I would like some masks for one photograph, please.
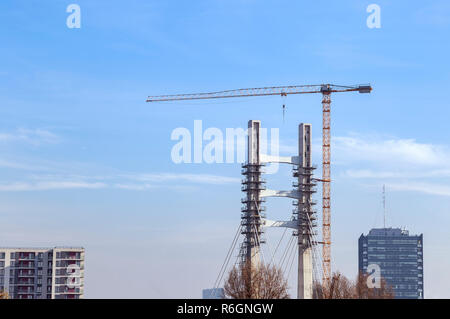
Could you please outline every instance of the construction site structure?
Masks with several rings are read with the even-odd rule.
[[[243,165],[242,173],[244,177],[242,184],[242,191],[246,192],[246,197],[242,199],[243,206],[241,219],[242,231],[244,238],[241,248],[241,264],[249,264],[250,267],[257,267],[260,261],[260,249],[262,228],[261,225],[261,218],[265,217],[262,213],[266,208],[260,205],[265,201],[260,195],[261,191],[265,189],[264,185],[265,181],[261,178],[263,165],[260,160],[260,135],[261,121],[248,121],[248,143],[247,162]]]
[[[252,269],[258,266],[261,260],[261,247],[263,230],[267,227],[280,227],[293,229],[293,235],[297,236],[298,256],[298,282],[297,287],[299,299],[312,299],[313,295],[313,245],[317,244],[314,239],[316,223],[315,212],[313,208],[314,202],[311,195],[315,192],[315,185],[312,172],[315,168],[311,163],[311,124],[299,124],[298,156],[271,156],[261,153],[261,143],[260,139],[261,121],[251,120],[248,124],[248,144],[247,161],[243,166],[242,172],[244,176],[242,189],[246,196],[242,200],[243,205],[241,218],[242,234],[245,236],[240,249],[241,264],[251,265]],[[293,189],[288,191],[267,189],[265,185],[265,179],[262,178],[264,165],[268,163],[284,163],[293,165],[293,174],[297,181],[293,183]],[[265,209],[262,205],[267,197],[282,197],[295,199],[294,219],[285,221],[274,221],[266,219]]]
[[[295,203],[296,207],[295,212],[298,225],[297,235],[298,237],[298,299],[313,299],[313,271],[312,251],[313,247],[316,243],[314,239],[315,238],[316,218],[314,207],[315,203],[312,196],[315,191],[316,184],[313,178],[313,172],[315,168],[311,162],[311,124],[299,124],[299,163],[294,170],[294,177],[298,177],[298,182],[293,186],[297,188],[299,194],[299,198]]]
[[[273,87],[251,88],[221,91],[203,93],[148,96],[147,102],[194,100],[243,97],[262,96],[273,96],[278,95],[284,97],[288,95],[301,94],[322,94],[322,112],[323,116],[322,131],[322,178],[319,180],[322,184],[322,242],[323,246],[322,253],[322,268],[323,272],[322,279],[322,284],[327,287],[330,283],[331,273],[331,195],[330,191],[331,175],[331,93],[348,92],[370,93],[373,89],[369,84],[345,86],[330,84],[312,85],[280,86]]]

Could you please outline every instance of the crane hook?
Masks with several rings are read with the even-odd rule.
[[[286,102],[286,100],[287,94],[284,92],[282,92],[281,95],[283,101],[281,102],[283,102],[282,106],[283,118],[283,125],[285,121]]]

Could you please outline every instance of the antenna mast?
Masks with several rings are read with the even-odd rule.
[[[386,203],[385,188],[385,184],[383,184],[383,228],[386,228]]]

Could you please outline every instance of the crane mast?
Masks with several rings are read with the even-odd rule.
[[[148,97],[146,102],[155,102],[210,99],[247,97],[256,96],[274,96],[279,95],[283,97],[289,94],[310,94],[317,93],[322,94],[323,129],[322,138],[322,177],[321,181],[323,186],[322,189],[322,234],[323,238],[322,261],[322,284],[326,287],[330,286],[331,270],[331,197],[330,193],[331,189],[331,107],[331,93],[348,92],[370,93],[373,90],[370,84],[347,86],[328,84],[319,84],[317,85],[305,85],[283,86],[238,89],[213,92],[186,94],[162,95]]]

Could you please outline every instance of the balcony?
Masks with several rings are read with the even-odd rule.
[[[58,277],[66,277],[74,274],[75,272],[72,271],[68,272],[67,269],[63,268],[59,268],[61,269],[56,269],[55,276]],[[84,267],[84,266],[79,268],[80,272],[80,275],[83,275]]]
[[[15,268],[20,269],[34,269],[35,267],[34,262],[23,262],[25,263],[20,262],[18,264],[17,262]]]
[[[34,280],[20,280],[15,283],[16,286],[34,286]]]
[[[81,261],[83,258],[80,256],[67,256],[63,257],[58,257],[57,260],[60,261],[58,260],[64,261],[68,260],[71,261],[69,260]]]
[[[71,260],[58,260],[56,263],[56,267],[59,268],[65,268],[72,265],[79,265],[77,266],[81,267],[83,266],[83,262],[73,259]]]
[[[17,294],[23,294],[34,293],[34,288],[33,290],[30,286],[29,289],[19,288],[16,290]]]
[[[70,288],[66,286],[55,287],[55,293],[58,294],[80,294],[84,293],[84,289],[80,287]]]
[[[23,272],[21,271],[17,274],[19,278],[20,277],[34,277],[35,275],[34,271]]]

